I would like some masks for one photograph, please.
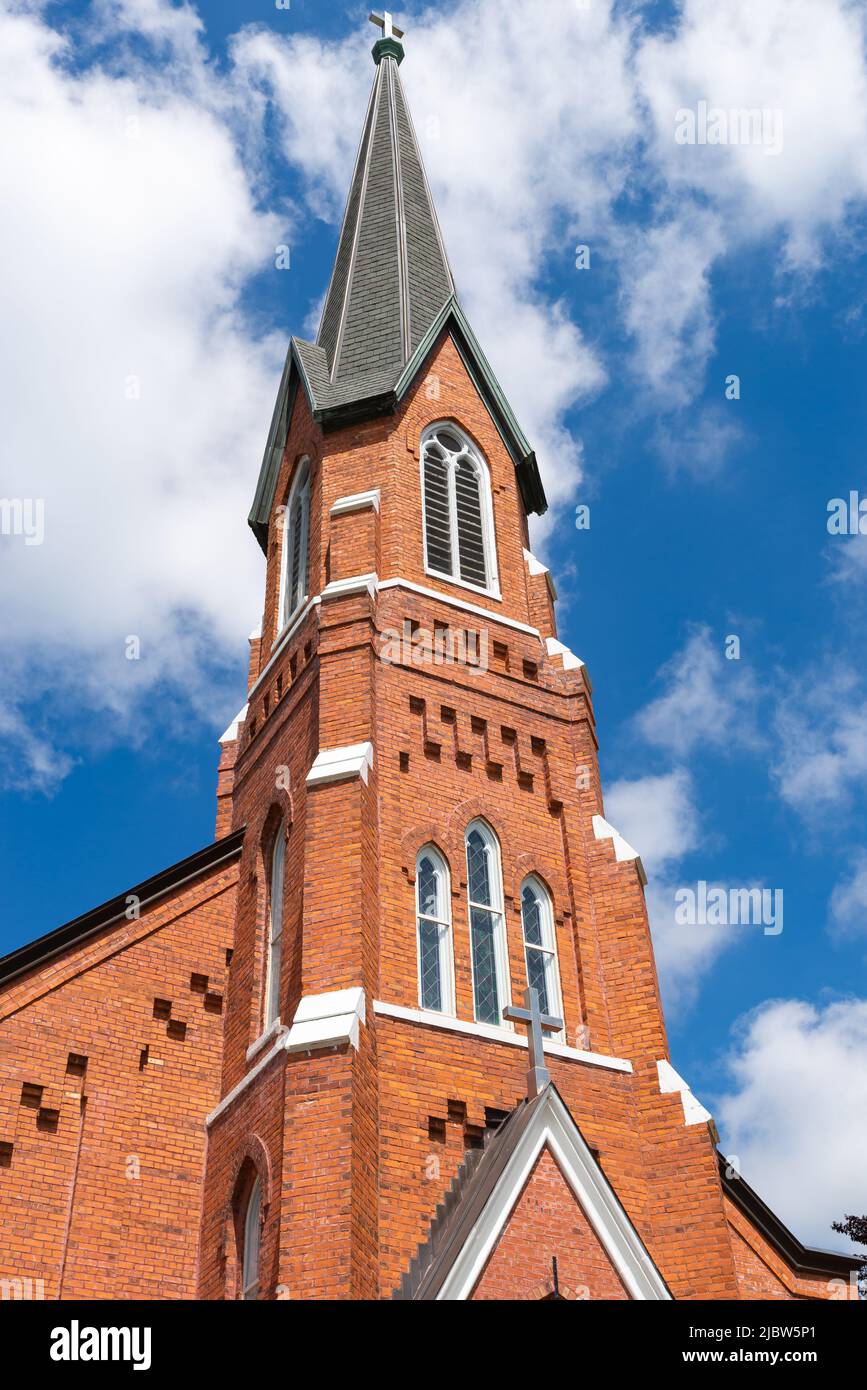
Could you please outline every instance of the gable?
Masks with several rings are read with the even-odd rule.
[[[613,1270],[626,1297],[638,1300],[670,1300],[671,1293],[553,1083],[549,1083],[537,1098],[521,1103],[497,1132],[489,1134],[483,1153],[469,1153],[431,1227],[428,1241],[419,1250],[393,1298],[404,1300],[464,1301],[485,1293],[484,1276],[489,1275],[491,1289],[501,1277],[502,1255],[496,1252],[524,1242],[528,1229],[547,1246],[558,1234],[567,1237],[572,1264],[581,1266],[598,1287],[617,1288],[610,1278]],[[528,1292],[513,1296],[531,1297],[539,1279],[527,1283]],[[543,1210],[554,1196],[552,1211]]]
[[[470,1297],[474,1300],[543,1300],[555,1293],[553,1270],[557,1261],[557,1291],[565,1300],[626,1300],[629,1296],[617,1271],[547,1145],[540,1154]]]

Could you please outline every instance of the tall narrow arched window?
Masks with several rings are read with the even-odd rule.
[[[498,587],[490,481],[487,467],[470,441],[453,424],[439,424],[426,431],[422,448],[422,479],[425,561],[427,571],[488,592],[497,592]]]
[[[248,1197],[243,1227],[242,1276],[242,1299],[247,1300],[256,1300],[259,1290],[259,1268],[261,1221],[261,1184],[258,1175],[254,1181]]]
[[[284,628],[308,596],[308,567],[310,500],[310,460],[302,459],[298,466],[284,516],[284,529],[281,568],[281,589],[280,626]]]
[[[560,1016],[561,1001],[552,904],[548,893],[536,877],[528,877],[522,885],[521,904],[524,945],[528,985],[537,990],[542,1011],[555,1016]]]
[[[498,1025],[502,1022],[502,1011],[510,1003],[500,858],[498,842],[485,822],[475,821],[467,829],[466,842],[471,951],[475,1017],[478,1022]]]
[[[449,1014],[454,1012],[453,966],[449,876],[445,861],[435,848],[428,846],[419,852],[416,865],[416,891],[420,1004],[422,1008]]]
[[[268,941],[265,986],[265,1006],[264,1031],[268,1030],[279,1018],[283,923],[283,898],[285,863],[285,832],[282,823],[278,829],[273,848],[270,883],[268,922]]]

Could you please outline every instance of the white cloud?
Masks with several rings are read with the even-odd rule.
[[[244,526],[285,345],[256,337],[239,308],[247,278],[269,264],[278,229],[274,219],[259,212],[225,120],[204,99],[210,80],[202,61],[193,74],[194,98],[186,82],[194,24],[187,11],[170,18],[153,2],[137,15],[168,37],[180,25],[182,59],[163,58],[159,83],[91,68],[75,73],[54,59],[63,55],[63,42],[35,16],[0,10],[0,182],[16,190],[0,224],[0,294],[5,308],[0,361],[4,495],[45,499],[45,544],[26,548],[20,537],[3,538],[5,579],[20,599],[1,608],[0,639],[18,658],[4,676],[7,706],[24,693],[34,705],[43,689],[69,710],[108,711],[127,729],[144,694],[162,681],[184,691],[199,711],[216,720],[225,715],[226,691],[219,686],[220,665],[241,656],[242,639],[261,607],[261,556]],[[31,756],[7,722],[6,776],[42,785]],[[142,638],[142,661],[126,661],[123,640],[132,633]]]
[[[755,719],[758,685],[752,672],[743,660],[729,660],[725,657],[723,639],[714,637],[707,626],[694,630],[682,650],[670,659],[659,673],[668,688],[636,717],[636,727],[647,741],[682,758],[698,747],[731,751],[735,746],[752,747],[757,741]]]
[[[773,771],[782,799],[810,823],[831,811],[846,811],[855,796],[867,787],[867,702],[858,677],[851,671],[842,669],[835,671],[822,670],[819,679],[793,683],[777,706],[776,720],[779,754]]]
[[[831,933],[841,940],[867,936],[867,855],[862,851],[855,859],[850,876],[834,887],[830,904]]]
[[[606,792],[606,814],[620,832],[640,853],[648,872],[660,871],[679,861],[698,846],[701,840],[700,817],[694,801],[694,791],[689,774],[682,768],[664,775],[644,777],[636,780],[623,779],[613,783]]]
[[[683,925],[675,920],[676,890],[683,885],[678,873],[686,857],[703,844],[701,818],[695,803],[692,779],[684,769],[677,769],[667,774],[614,782],[606,792],[606,817],[640,853],[649,877],[646,898],[658,973],[666,1010],[673,1018],[683,1017],[696,1003],[703,983],[723,951],[739,939],[731,928],[712,925]]]
[[[841,1243],[829,1226],[849,1212],[861,1215],[865,1207],[864,1154],[867,1149],[867,1070],[863,1064],[867,1046],[867,1000],[854,998],[817,1007],[795,999],[770,1001],[741,1021],[737,1042],[726,1060],[732,1084],[714,1108],[726,1153],[737,1156],[744,1177],[803,1241],[827,1248]]]
[[[867,80],[865,76],[863,7],[839,0],[731,0],[724,6],[713,0],[684,0],[681,21],[672,37],[649,37],[636,55],[639,80],[653,121],[653,155],[673,191],[703,194],[725,215],[730,245],[777,230],[785,236],[789,263],[809,267],[820,253],[822,236],[841,227],[854,201],[867,195]],[[775,155],[756,144],[678,145],[674,138],[677,112],[703,101],[723,110],[758,108],[782,113],[783,149]]]

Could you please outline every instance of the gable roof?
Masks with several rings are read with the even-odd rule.
[[[188,881],[238,858],[241,852],[244,834],[242,828],[202,849],[137,885],[71,921],[0,958],[0,987],[90,936],[125,918],[130,894],[138,898],[140,909],[148,906]]]
[[[553,1083],[549,1083],[535,1100],[521,1102],[499,1129],[487,1133],[483,1150],[469,1151],[432,1223],[427,1239],[419,1248],[393,1297],[396,1301],[453,1301],[469,1299],[542,1150],[548,1148],[632,1299],[641,1300],[670,1300],[671,1293]]]
[[[525,510],[542,514],[547,508],[536,459],[461,309],[399,73],[403,47],[393,40],[382,40],[373,47],[377,70],[365,119],[331,277],[316,343],[291,339],[249,522],[264,550],[267,544],[268,522],[298,383],[303,384],[314,420],[326,431],[393,412],[407,393],[443,331],[450,330],[469,373],[493,417],[516,466]]]
[[[545,514],[548,505],[535,455],[481,346],[457,298],[452,296],[444,305],[411,356],[396,376],[383,372],[367,375],[363,384],[369,395],[345,400],[330,384],[324,352],[317,346],[292,337],[288,351],[252,506],[248,521],[264,551],[267,547],[268,526],[279,472],[299,385],[304,389],[312,417],[327,432],[394,412],[409,392],[443,334],[449,334],[514,463],[523,504],[528,514]]]

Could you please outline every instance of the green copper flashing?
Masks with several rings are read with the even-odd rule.
[[[372,52],[375,63],[379,65],[384,57],[394,57],[399,67],[405,56],[405,51],[401,43],[396,38],[388,37],[379,40],[373,45]]]

